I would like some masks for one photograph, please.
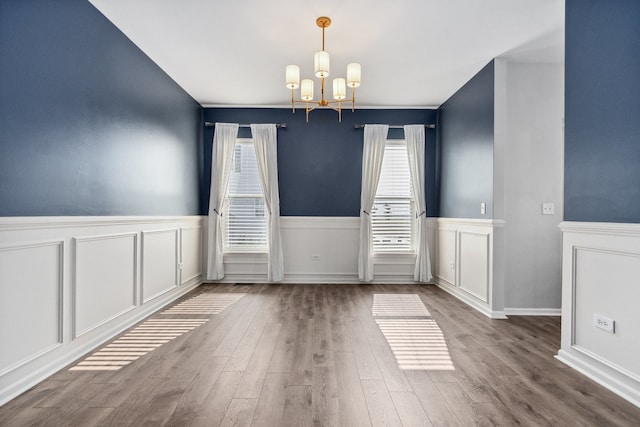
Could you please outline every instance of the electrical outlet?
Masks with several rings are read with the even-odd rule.
[[[486,213],[486,202],[485,204],[484,202],[480,204],[480,213],[483,215],[487,214]]]
[[[321,261],[320,260],[320,255],[311,255],[311,260],[315,262]]]
[[[449,262],[449,268],[451,269],[455,269],[455,263],[453,262]]]
[[[554,215],[555,211],[555,207],[554,203],[543,203],[542,206],[542,214],[545,215]]]
[[[608,332],[614,334],[615,332],[615,320],[606,317],[598,314],[594,314],[594,326],[595,326]]]

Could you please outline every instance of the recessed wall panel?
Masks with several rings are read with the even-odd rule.
[[[455,278],[456,248],[456,231],[447,229],[438,229],[438,236],[437,261],[437,277],[452,285],[456,284]]]
[[[0,322],[0,374],[11,370],[44,353],[62,342],[61,326],[62,316],[62,241],[56,241],[0,247]]]
[[[574,327],[574,345],[595,355],[617,368],[630,372],[636,379],[640,380],[640,344],[638,340],[638,328],[640,324],[640,310],[637,305],[640,300],[640,252],[636,253],[579,247],[574,249],[574,284],[575,312],[573,321]],[[595,313],[615,321],[615,333],[611,333],[595,327],[593,320]]]
[[[202,274],[202,229],[199,227],[190,227],[181,229],[181,259],[182,263],[181,278],[181,284],[187,283]]]
[[[487,303],[488,301],[489,277],[488,278],[489,258],[489,235],[484,233],[478,233],[462,231],[459,234],[459,287],[469,294]]]
[[[178,229],[172,229],[170,230],[146,231],[142,232],[142,297],[143,303],[147,302],[167,291],[177,286],[177,269],[179,261],[178,256]]]
[[[77,337],[90,330],[134,308],[136,304],[136,261],[137,233],[75,238],[75,253],[74,308],[74,336]]]

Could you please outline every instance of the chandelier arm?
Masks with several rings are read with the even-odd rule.
[[[351,107],[353,113],[355,110],[355,87],[352,87],[352,96],[351,100],[352,108]]]

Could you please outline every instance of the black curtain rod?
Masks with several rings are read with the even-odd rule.
[[[403,129],[404,127],[404,125],[389,125],[389,128],[392,129]],[[362,124],[356,123],[354,126],[355,129],[360,129],[364,128],[365,124]],[[436,125],[434,124],[424,124],[425,128],[434,129],[435,129]]]
[[[285,123],[277,123],[276,126],[276,128],[287,128],[287,124]],[[211,127],[215,126],[215,123],[213,122],[205,122],[205,126],[207,127]],[[239,127],[244,128],[248,128],[252,125],[248,124],[239,124]]]

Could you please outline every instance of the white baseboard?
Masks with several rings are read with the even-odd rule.
[[[505,308],[504,311],[507,316],[561,316],[561,308]]]
[[[486,316],[493,319],[507,319],[507,314],[503,311],[491,310],[487,304],[476,299],[465,292],[457,288],[452,286],[446,282],[436,279],[435,284],[441,289],[467,304]]]
[[[569,352],[563,350],[559,350],[555,358],[581,373],[609,390],[625,399],[636,406],[640,408],[640,388],[638,383],[630,384],[627,378],[617,378],[605,365],[599,366],[594,363],[592,359],[588,359],[584,360]]]

